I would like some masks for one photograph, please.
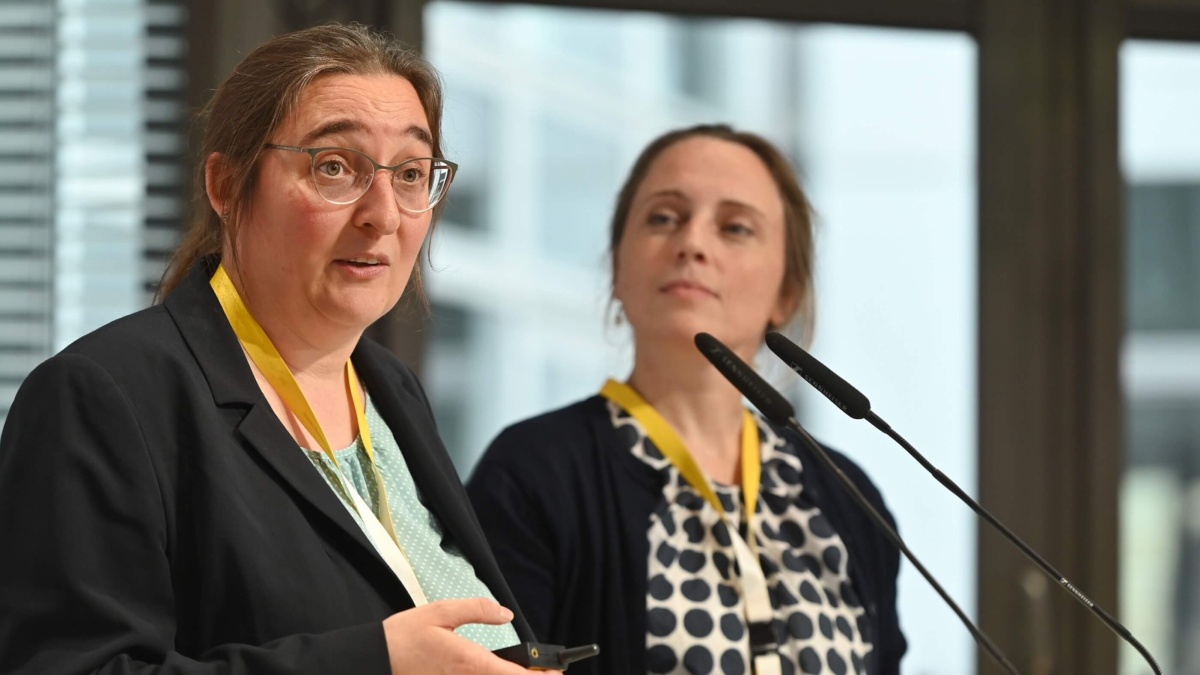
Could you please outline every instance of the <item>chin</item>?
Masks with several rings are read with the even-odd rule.
[[[636,334],[655,341],[673,345],[686,345],[686,348],[694,349],[694,338],[699,333],[709,333],[726,344],[743,332],[732,324],[731,318],[720,315],[675,307],[670,307],[665,310],[638,312],[638,315],[629,317],[633,329]]]
[[[719,336],[721,331],[715,329],[710,325],[690,322],[686,323],[661,326],[640,330],[638,332],[659,342],[675,345],[686,348],[693,348],[695,336],[699,333],[706,332]]]
[[[334,318],[337,322],[345,326],[360,330],[364,330],[372,324],[387,314],[396,302],[388,303],[382,299],[372,302],[365,302],[360,297],[357,301],[334,303],[326,314]]]

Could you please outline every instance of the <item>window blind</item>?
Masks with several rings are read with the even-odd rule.
[[[85,333],[148,304],[180,230],[187,180],[184,171],[186,58],[186,8],[180,0],[8,0],[0,5],[0,426],[20,382],[34,365]]]
[[[54,74],[56,59],[55,6],[51,3],[13,0],[0,4],[0,425],[8,411],[13,395],[27,372],[48,355],[51,343],[51,323],[53,300],[53,187],[55,135],[55,97]]]

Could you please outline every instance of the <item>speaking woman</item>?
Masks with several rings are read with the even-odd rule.
[[[427,400],[414,375],[390,353],[363,337],[364,329],[391,309],[416,276],[415,261],[456,168],[441,157],[441,94],[437,76],[423,58],[364,28],[329,25],[271,39],[245,58],[210,101],[197,189],[205,206],[191,226],[162,285],[163,303],[100,328],[42,364],[24,382],[11,409],[0,445],[0,672],[11,674],[273,675],[455,673],[525,673],[489,651],[532,637],[498,569],[435,428]]]

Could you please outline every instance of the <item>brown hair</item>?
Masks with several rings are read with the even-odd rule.
[[[335,74],[366,75],[398,75],[414,86],[430,125],[434,157],[441,157],[442,86],[436,71],[420,53],[409,50],[388,35],[358,24],[341,25],[332,23],[278,36],[260,45],[239,64],[197,116],[196,123],[203,127],[203,137],[193,183],[193,212],[188,230],[165,270],[158,293],[159,300],[167,296],[199,260],[221,254],[225,235],[236,238],[239,220],[248,215],[257,172],[256,165],[265,143],[295,109],[303,89],[320,76]],[[221,167],[214,190],[225,202],[224,214],[216,214],[206,198],[206,161],[214,152],[220,155]],[[410,285],[424,302],[419,263],[414,269]],[[434,210],[434,222],[443,204]]]
[[[813,250],[814,242],[811,206],[789,162],[773,144],[757,134],[736,130],[725,124],[709,124],[670,131],[658,137],[645,148],[635,162],[619,193],[611,222],[609,250],[614,284],[617,271],[617,250],[623,237],[634,197],[654,161],[672,145],[693,137],[707,137],[739,144],[751,150],[762,160],[775,182],[784,206],[785,239],[785,270],[782,292],[796,300],[796,308],[788,322],[798,317],[802,320],[800,328],[806,341],[810,338],[815,321],[814,272]],[[779,330],[782,326],[768,326],[769,330]]]

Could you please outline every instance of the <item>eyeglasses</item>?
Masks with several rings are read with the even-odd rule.
[[[309,148],[271,144],[266,144],[264,148],[309,154],[311,161],[311,176],[317,193],[328,202],[341,205],[353,203],[363,196],[372,185],[375,174],[382,169],[392,172],[392,187],[398,206],[409,213],[417,214],[426,212],[435,207],[445,195],[458,165],[445,159],[429,158],[410,159],[393,166],[384,166],[360,151],[338,147],[319,147]]]

